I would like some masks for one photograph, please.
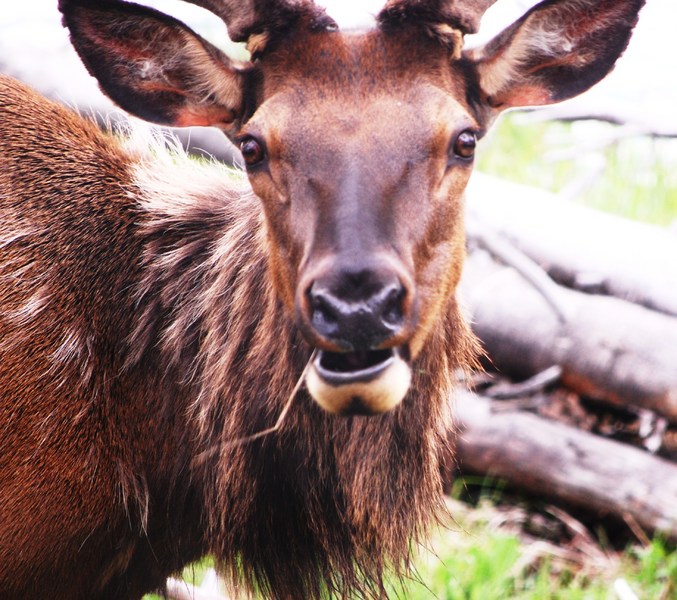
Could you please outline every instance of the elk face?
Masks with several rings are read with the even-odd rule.
[[[464,79],[448,68],[449,52],[414,30],[409,35],[318,33],[298,38],[260,64],[262,102],[239,135],[253,189],[263,201],[272,246],[271,263],[277,287],[309,343],[319,350],[306,382],[315,400],[332,412],[382,412],[400,403],[410,385],[410,366],[457,283],[463,256],[462,193],[469,177],[475,142],[481,128],[464,99]]]
[[[391,409],[404,399],[410,385],[412,367],[436,321],[450,305],[460,274],[464,250],[462,194],[470,174],[475,141],[504,108],[546,104],[570,98],[596,83],[609,71],[627,43],[643,0],[545,0],[482,48],[461,54],[462,35],[476,30],[479,18],[493,0],[389,0],[378,18],[379,26],[367,33],[344,34],[309,0],[260,0],[192,0],[225,19],[232,39],[249,41],[253,63],[241,68],[179,22],[149,9],[117,1],[61,0],[60,4],[75,47],[104,90],[124,108],[149,120],[173,125],[208,124],[220,127],[241,147],[252,186],[264,205],[270,249],[269,263],[275,287],[309,344],[319,350],[306,380],[313,398],[327,410],[340,413],[376,413]]]

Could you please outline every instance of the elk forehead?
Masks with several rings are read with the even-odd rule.
[[[405,176],[418,168],[436,169],[440,178],[450,143],[456,133],[467,129],[479,130],[477,118],[466,99],[467,83],[462,71],[451,68],[449,51],[418,32],[399,32],[396,36],[376,31],[365,34],[317,33],[300,36],[260,62],[259,107],[241,132],[265,141],[269,159],[267,174],[274,180],[276,194],[280,200],[289,200],[290,188],[308,183],[326,195],[334,186],[351,185],[351,176],[361,178],[360,187],[367,195],[383,195],[385,188],[406,185]],[[258,174],[251,173],[256,190]],[[270,195],[261,189],[264,200]]]
[[[428,97],[417,90],[426,84],[446,96],[457,98],[462,104],[466,104],[467,81],[461,72],[453,68],[451,51],[412,26],[392,33],[375,30],[366,33],[308,32],[297,34],[259,62],[262,80],[259,98],[265,102],[281,92],[291,90],[307,103],[295,106],[302,111],[294,114],[296,119],[306,120],[310,108],[317,117],[319,126],[325,124],[328,116],[324,111],[333,102],[351,107],[361,115],[375,97],[385,96],[419,105]],[[324,103],[323,111],[317,111],[315,102]]]

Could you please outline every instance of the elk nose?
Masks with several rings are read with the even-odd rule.
[[[405,322],[405,309],[406,289],[394,274],[384,275],[365,270],[366,271],[342,272],[338,276],[321,279],[314,281],[308,292],[312,326],[318,334],[347,350],[374,349],[387,340],[400,332]]]

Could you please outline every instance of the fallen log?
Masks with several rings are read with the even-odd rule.
[[[504,373],[526,378],[555,365],[562,368],[561,381],[568,387],[586,396],[619,405],[651,410],[677,424],[677,319],[613,297],[590,295],[556,286],[556,302],[565,316],[563,321],[539,291],[512,268],[498,265],[485,252],[475,252],[466,261],[461,289],[463,301],[469,311],[474,330],[482,342],[492,364]]]
[[[568,287],[615,296],[668,314],[677,315],[677,269],[674,264],[677,253],[677,236],[666,229],[625,219],[574,203],[561,200],[548,192],[475,173],[472,178],[468,190],[468,211],[476,220],[502,235],[529,257],[540,265],[558,282]]]
[[[520,116],[520,122],[526,124],[557,120],[567,122],[589,120],[606,122],[626,129],[634,135],[643,135],[660,138],[672,138],[677,137],[677,124],[672,114],[661,111],[654,112],[643,110],[642,103],[637,102],[634,109],[622,105],[610,106],[608,102],[599,102],[591,103],[584,98],[580,98],[575,102],[553,105],[538,111],[524,111]]]
[[[459,433],[456,443],[457,461],[462,472],[491,476],[505,480],[514,488],[572,506],[584,509],[601,517],[610,517],[637,523],[646,531],[660,532],[677,541],[677,464],[654,456],[631,446],[607,439],[524,412],[492,411],[492,401],[468,392],[459,392],[456,396],[456,411]]]

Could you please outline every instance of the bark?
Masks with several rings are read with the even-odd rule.
[[[660,531],[672,539],[677,539],[677,464],[654,456],[644,451],[523,412],[492,411],[492,401],[467,392],[459,392],[456,398],[456,410],[460,432],[456,443],[459,465],[462,471],[497,477],[505,480],[513,487],[594,513],[626,520],[634,519],[643,529],[653,532]]]
[[[589,295],[557,286],[556,302],[565,316],[564,322],[539,291],[512,268],[499,266],[483,252],[475,252],[466,262],[461,289],[462,300],[469,310],[474,330],[481,340],[492,364],[504,373],[526,378],[555,365],[562,368],[562,382],[572,389],[587,396],[620,405],[648,409],[677,424],[677,319],[613,297]]]
[[[567,286],[592,292],[616,296],[668,314],[677,315],[677,268],[674,261],[677,256],[677,235],[660,227],[639,223],[605,213],[577,204],[560,200],[547,192],[474,173],[468,192],[468,210],[473,217],[498,234],[502,234],[529,257],[540,265],[557,281]]]

